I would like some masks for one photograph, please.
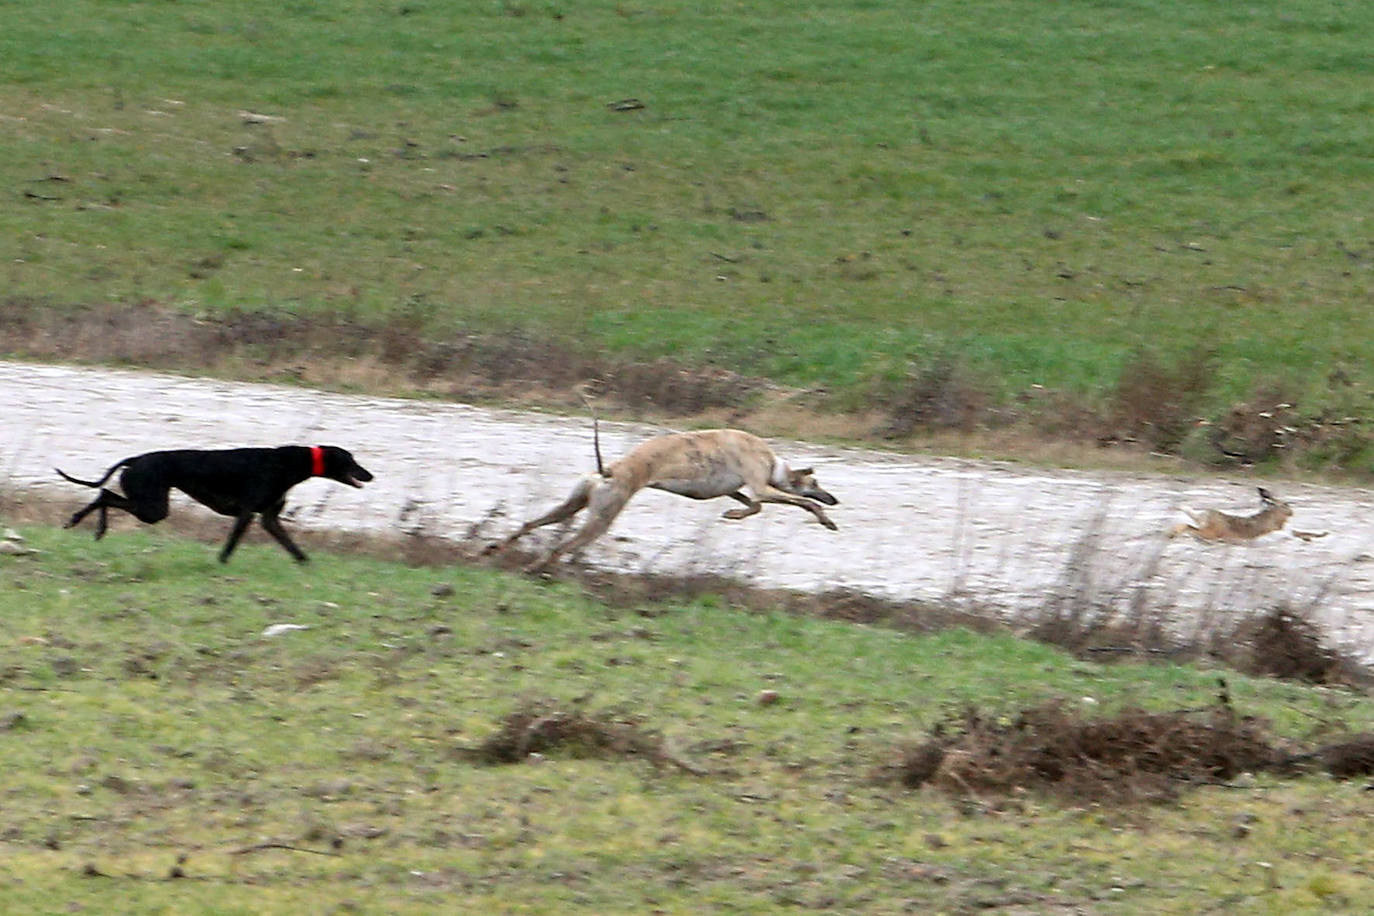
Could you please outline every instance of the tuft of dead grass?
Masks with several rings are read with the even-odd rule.
[[[1143,348],[1134,352],[1122,367],[1112,399],[1112,420],[1120,436],[1143,443],[1153,450],[1172,453],[1196,425],[1215,376],[1215,356],[1208,351],[1198,350],[1180,355],[1172,365],[1151,351]]]
[[[1300,422],[1290,398],[1277,389],[1268,389],[1257,394],[1250,401],[1233,405],[1224,411],[1210,425],[1207,438],[1212,454],[1212,460],[1218,464],[1254,465],[1274,458],[1292,443],[1296,425]]]
[[[905,753],[897,770],[901,782],[910,787],[931,784],[953,794],[1004,795],[1030,790],[1072,802],[1159,802],[1175,799],[1181,786],[1229,780],[1242,772],[1273,770],[1293,757],[1275,746],[1262,723],[1213,710],[1203,715],[1188,712],[1154,713],[1132,710],[1101,719],[1084,719],[1057,702],[1024,710],[1005,720],[970,709],[948,734],[942,732]]]
[[[1357,733],[1308,751],[1273,737],[1265,720],[1236,714],[1223,679],[1217,703],[1210,708],[1155,713],[1134,709],[1099,718],[1088,718],[1057,701],[1025,709],[1009,717],[995,717],[970,708],[957,719],[937,726],[928,740],[904,749],[893,771],[895,779],[911,789],[930,784],[952,794],[1006,796],[1029,790],[1072,803],[1156,803],[1174,800],[1184,787],[1224,783],[1243,773],[1272,773],[1291,777],[1310,770],[1314,763],[1336,779],[1374,774],[1374,735]]]
[[[765,387],[763,381],[718,368],[689,368],[664,359],[647,362],[634,362],[621,365],[604,374],[601,388],[627,407],[679,416],[699,415],[718,408],[735,408],[745,403]]]
[[[950,430],[969,431],[989,420],[991,397],[985,387],[977,383],[969,373],[949,358],[940,358],[922,367],[909,371],[903,379],[879,394],[878,398],[886,407],[887,417],[874,432],[886,439],[904,439],[919,430]]]
[[[1341,779],[1361,777],[1374,775],[1374,734],[1363,733],[1349,736],[1339,741],[1330,743],[1317,750],[1314,755],[1331,776]]]
[[[1259,617],[1241,622],[1226,639],[1222,640],[1216,650],[1229,664],[1246,673],[1318,684],[1355,684],[1363,680],[1359,666],[1347,657],[1324,644],[1319,630],[1312,622],[1286,606],[1280,606]]]
[[[458,755],[485,764],[507,764],[524,762],[536,755],[559,753],[575,758],[636,758],[646,760],[657,766],[670,765],[697,775],[707,775],[707,771],[687,761],[669,749],[662,738],[644,729],[637,717],[607,714],[596,715],[562,708],[552,701],[530,701],[506,715],[497,730],[477,747],[459,750]]]

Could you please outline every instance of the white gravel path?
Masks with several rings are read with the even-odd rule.
[[[1218,615],[1266,611],[1280,602],[1314,607],[1318,619],[1344,649],[1374,660],[1374,497],[1361,489],[1268,483],[1296,509],[1291,526],[1330,534],[1306,543],[1283,532],[1243,547],[1163,539],[1181,504],[1251,511],[1256,504],[1252,481],[1030,469],[1010,464],[916,457],[778,441],[777,450],[794,463],[814,463],[821,483],[842,501],[831,513],[841,531],[830,533],[801,511],[775,505],[740,523],[719,519],[728,501],[695,502],[655,491],[640,494],[586,560],[609,569],[726,573],[763,585],[814,591],[842,587],[886,597],[968,601],[1011,619],[1028,619],[1054,599],[1075,596],[1102,607],[1160,612],[1182,633]],[[427,534],[461,539],[477,524],[492,538],[562,499],[577,475],[593,468],[589,421],[436,402],[332,394],[275,385],[236,383],[135,371],[84,369],[0,361],[0,479],[6,486],[77,495],[51,471],[55,465],[77,476],[96,476],[122,457],[160,448],[321,443],[347,446],[378,479],[362,491],[312,480],[293,490],[289,517],[296,526],[371,531],[421,526]],[[603,422],[602,445],[608,460],[661,428]]]

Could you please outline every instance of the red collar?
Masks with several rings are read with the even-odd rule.
[[[310,447],[311,459],[311,472],[312,476],[323,476],[325,467],[324,460],[324,452],[323,447],[317,446]]]

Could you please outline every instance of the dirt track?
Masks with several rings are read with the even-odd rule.
[[[790,507],[770,506],[759,516],[739,522],[721,521],[722,501],[695,502],[658,492],[640,494],[586,560],[610,569],[725,573],[763,585],[812,590],[846,587],[889,598],[954,599],[1012,619],[1028,620],[1053,601],[1071,601],[1117,613],[1157,613],[1183,635],[1220,617],[1269,610],[1279,603],[1315,608],[1317,618],[1346,650],[1374,660],[1374,500],[1365,490],[1280,484],[1273,487],[1296,508],[1292,528],[1331,533],[1309,543],[1281,533],[1238,548],[1162,538],[1180,504],[1253,510],[1253,483],[1120,474],[1033,470],[1003,464],[896,456],[876,452],[779,442],[777,450],[793,461],[815,464],[820,481],[843,501],[831,514],[842,529],[833,534]],[[232,383],[131,371],[92,370],[0,362],[0,483],[78,496],[50,470],[56,465],[78,476],[96,476],[121,457],[152,449],[320,442],[348,446],[378,478],[362,492],[312,480],[294,490],[290,516],[298,526],[355,530],[412,529],[448,538],[493,537],[558,500],[593,462],[588,421],[431,402],[329,394],[271,385]],[[611,457],[660,429],[603,422],[602,449]]]

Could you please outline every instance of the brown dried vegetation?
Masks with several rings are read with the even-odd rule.
[[[1215,373],[1212,355],[1202,351],[1183,355],[1171,366],[1150,350],[1136,350],[1123,366],[1114,392],[1111,418],[1118,434],[1128,440],[1140,441],[1154,451],[1173,452],[1196,424]]]
[[[529,702],[504,717],[499,729],[475,748],[458,750],[458,755],[485,764],[519,763],[554,752],[576,758],[616,758],[629,757],[647,760],[657,766],[669,764],[697,775],[705,775],[705,771],[686,761],[668,749],[662,738],[645,730],[636,718],[622,715],[594,715],[562,708],[550,701]]]
[[[192,315],[150,301],[63,309],[10,299],[0,304],[0,336],[6,352],[19,356],[141,365],[161,369],[216,369],[241,376],[246,364],[257,378],[349,386],[364,374],[375,387],[428,391],[460,399],[535,399],[563,406],[582,405],[575,391],[586,384],[614,405],[659,415],[688,416],[721,409],[736,410],[770,386],[763,380],[715,368],[692,368],[667,360],[636,362],[609,358],[566,340],[533,337],[519,332],[480,334],[434,331],[423,303],[414,304],[381,321],[363,321],[343,315],[303,315],[271,310]]]
[[[1250,464],[1281,459],[1326,467],[1357,467],[1374,451],[1374,438],[1362,418],[1372,405],[1334,381],[1328,407],[1300,410],[1273,385],[1207,419],[1215,360],[1199,350],[1169,361],[1145,347],[1132,353],[1105,399],[1036,386],[1003,403],[994,393],[996,386],[954,357],[935,355],[894,380],[878,383],[856,404],[856,393],[785,389],[767,380],[712,366],[614,356],[571,340],[514,330],[474,333],[445,322],[438,307],[421,299],[405,302],[386,315],[363,318],[352,312],[307,313],[270,309],[193,313],[152,301],[71,306],[11,297],[0,301],[0,353],[14,357],[135,365],[167,370],[211,371],[230,377],[399,393],[426,393],[455,399],[512,401],[581,409],[581,392],[595,393],[607,412],[737,423],[748,417],[779,435],[796,434],[797,417],[780,421],[775,410],[781,404],[808,417],[848,418],[834,435],[899,440],[946,435],[991,437],[1000,448],[1035,453],[1051,445],[1118,447],[1186,456],[1208,464]]]
[[[1127,710],[1110,717],[1084,718],[1058,702],[1030,708],[1001,720],[970,709],[957,721],[937,727],[929,740],[906,750],[894,770],[896,779],[911,788],[931,784],[953,794],[1002,796],[1030,790],[1073,803],[1125,803],[1170,801],[1185,787],[1223,783],[1243,773],[1300,774],[1316,764],[1338,779],[1374,774],[1374,735],[1353,735],[1308,752],[1273,739],[1264,721],[1235,713],[1226,697],[1224,681],[1219,704],[1208,710],[1184,710],[1162,713]]]
[[[1237,669],[1246,673],[1318,684],[1363,684],[1369,677],[1351,658],[1325,645],[1316,626],[1288,607],[1281,606],[1260,617],[1244,622],[1217,646],[1216,653]]]
[[[875,432],[888,440],[905,438],[920,430],[955,430],[967,432],[990,420],[990,395],[950,358],[942,358],[920,369],[909,372],[905,378],[879,395],[889,417]]]

